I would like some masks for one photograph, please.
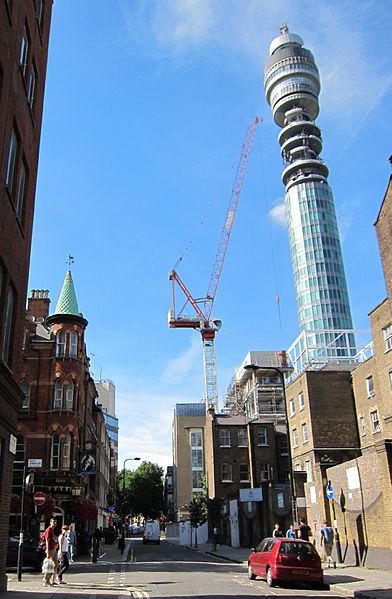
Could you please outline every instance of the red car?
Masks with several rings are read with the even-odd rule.
[[[306,541],[297,539],[281,538],[267,538],[262,540],[256,548],[251,551],[248,560],[248,575],[249,579],[254,579],[258,576],[266,579],[267,583],[270,587],[279,582],[303,582],[319,586],[323,586],[323,572],[320,557],[312,544]]]

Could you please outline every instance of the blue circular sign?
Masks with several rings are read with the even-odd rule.
[[[328,498],[328,499],[332,500],[334,497],[334,490],[331,484],[328,484],[326,487],[326,494]]]

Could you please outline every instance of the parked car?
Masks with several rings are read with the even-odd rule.
[[[42,562],[45,556],[45,553],[39,545],[39,540],[27,533],[24,533],[23,556],[23,567],[28,567],[33,568],[38,571],[41,571],[42,567]],[[8,545],[6,565],[6,568],[17,567],[19,540],[19,532],[11,532],[8,541]]]
[[[248,577],[255,580],[256,576],[267,579],[267,583],[270,587],[279,582],[297,582],[308,583],[319,587],[323,586],[323,571],[321,565],[321,559],[313,545],[309,542],[297,539],[279,538],[267,538],[262,540],[256,548],[252,549],[248,559]]]
[[[152,542],[152,543],[159,544],[160,542],[160,526],[159,521],[155,520],[147,520],[145,524],[143,536],[143,542],[144,544]]]

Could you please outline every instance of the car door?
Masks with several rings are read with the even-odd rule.
[[[270,560],[271,554],[272,549],[276,542],[274,538],[269,538],[264,545],[260,554],[260,569],[259,576],[266,577],[267,566],[268,566]]]
[[[261,576],[261,566],[260,564],[262,556],[262,552],[263,548],[268,540],[269,539],[263,539],[255,548],[250,560],[254,574]]]

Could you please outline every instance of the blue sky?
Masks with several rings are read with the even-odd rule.
[[[271,42],[283,21],[304,39],[305,46],[313,52],[321,74],[320,124],[324,146],[322,156],[328,165],[338,218],[355,329],[369,329],[368,312],[385,297],[385,287],[373,225],[388,182],[391,132],[391,17],[390,2],[365,0],[324,2],[274,0],[85,0],[58,0],[54,1],[41,146],[29,288],[49,289],[54,310],[67,267],[68,253],[76,258],[72,270],[80,310],[89,321],[86,337],[95,377],[113,379],[117,390],[117,414],[120,419],[120,462],[136,455],[166,467],[171,461],[171,425],[175,402],[200,401],[203,395],[202,348],[198,332],[167,329],[167,311],[172,301],[168,274],[181,254],[185,255],[178,272],[194,296],[205,295],[247,127],[257,113],[264,119],[257,129],[213,313],[224,322],[216,342],[220,403],[233,374],[249,350],[277,350],[288,347],[299,333],[286,227],[281,218],[284,189],[280,177],[282,167],[277,138],[278,130],[263,94],[263,71]],[[275,300],[277,290],[280,295],[281,324]]]

